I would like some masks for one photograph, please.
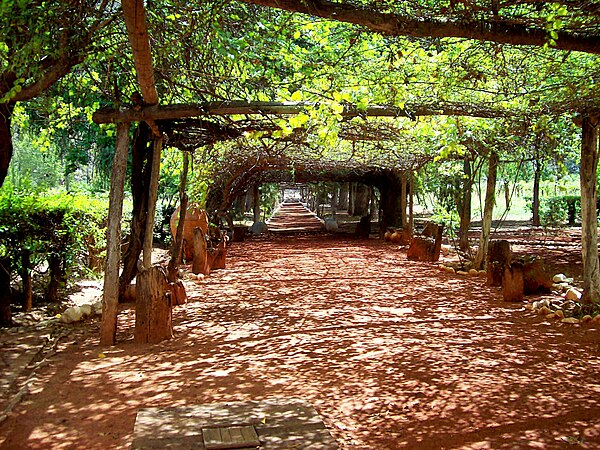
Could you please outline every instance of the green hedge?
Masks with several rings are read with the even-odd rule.
[[[63,193],[44,195],[18,193],[3,189],[0,193],[0,265],[12,275],[18,273],[22,278],[30,276],[31,272],[37,270],[48,271],[50,279],[46,294],[55,298],[57,286],[74,272],[87,273],[101,268],[105,243],[105,226],[107,210],[107,201],[94,199],[81,194],[73,195]]]
[[[542,225],[551,227],[572,226],[581,221],[581,196],[558,196],[542,200],[540,206],[540,218]]]

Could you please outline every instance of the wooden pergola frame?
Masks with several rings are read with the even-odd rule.
[[[162,137],[156,121],[163,120],[208,116],[251,115],[282,115],[297,114],[314,103],[298,102],[247,102],[239,101],[202,103],[197,105],[175,105],[161,106],[153,77],[153,64],[143,0],[122,0],[122,8],[144,106],[122,110],[105,109],[95,112],[93,118],[96,123],[117,123],[116,149],[112,168],[107,240],[107,254],[104,280],[103,301],[103,311],[100,340],[101,345],[114,345],[116,337],[120,251],[120,240],[124,185],[129,143],[129,129],[132,122],[146,121],[156,136],[153,155],[154,161],[149,195],[147,229],[143,252],[145,267],[149,267],[152,248],[152,235]],[[594,111],[583,114],[582,127],[583,138],[581,160],[582,229],[584,300],[589,301],[600,299],[600,266],[597,249],[598,241],[596,203],[597,196],[596,175],[597,170],[600,121],[600,112]],[[371,105],[365,110],[361,110],[352,105],[345,105],[342,115],[346,117],[412,117],[434,115],[458,115],[489,118],[509,116],[509,111],[480,108],[469,109],[459,105],[410,105],[404,108],[381,105]]]

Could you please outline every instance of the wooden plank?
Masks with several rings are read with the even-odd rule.
[[[207,428],[202,429],[204,445],[207,450],[237,449],[246,448],[255,448],[260,446],[260,442],[254,426],[229,426],[231,427]]]

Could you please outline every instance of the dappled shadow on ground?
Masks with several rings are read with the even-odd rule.
[[[240,401],[278,397],[300,397],[311,401],[342,448],[371,449],[422,448],[561,448],[568,444],[590,449],[600,447],[600,329],[563,325],[526,314],[521,305],[503,303],[498,290],[486,287],[482,278],[466,278],[441,272],[428,263],[407,262],[405,252],[383,242],[351,240],[322,235],[300,237],[285,236],[257,239],[231,247],[227,269],[213,273],[204,283],[186,282],[190,303],[174,309],[175,339],[153,346],[137,346],[132,343],[133,311],[127,308],[120,314],[120,345],[108,349],[97,346],[97,324],[77,327],[31,386],[31,393],[0,428],[0,442],[4,448],[122,448],[130,446],[136,411],[141,407],[177,406],[226,401]]]

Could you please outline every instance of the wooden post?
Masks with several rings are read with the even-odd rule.
[[[403,229],[406,229],[407,225],[407,175],[405,170],[402,170],[400,179],[401,181],[400,205],[400,215],[401,225]]]
[[[524,293],[524,283],[523,264],[518,261],[514,261],[504,268],[502,283],[503,300],[509,302],[519,302],[523,301]]]
[[[253,219],[255,223],[260,221],[261,219],[261,213],[260,202],[261,198],[259,189],[259,185],[260,184],[256,183],[253,186]]]
[[[205,275],[210,275],[210,267],[208,261],[208,253],[206,240],[204,232],[201,228],[198,227],[193,229],[193,239],[194,255],[192,267],[192,273],[197,274],[201,273]]]
[[[156,206],[158,190],[158,182],[160,170],[160,165],[163,137],[155,138],[152,157],[152,170],[148,195],[148,207],[146,219],[146,226],[144,238],[143,255],[143,264],[145,268],[149,268],[152,264],[151,260],[153,243],[153,231],[154,227]]]
[[[181,256],[183,244],[183,233],[185,221],[185,216],[187,209],[188,197],[185,191],[186,187],[189,164],[189,158],[188,153],[184,151],[183,154],[183,167],[180,179],[179,193],[180,201],[180,205],[179,218],[171,250],[171,258],[169,262],[167,276],[169,281],[173,282],[177,281],[177,276],[179,264],[181,263]]]
[[[171,294],[168,288],[168,283],[163,268],[159,266],[154,266],[140,272],[137,277],[136,282],[136,316],[134,336],[134,342],[143,344],[147,343],[154,344],[173,337],[172,321]]]
[[[108,221],[107,228],[107,253],[105,267],[103,294],[103,310],[100,334],[100,345],[114,345],[116,340],[117,317],[118,311],[119,269],[120,257],[121,223],[129,141],[129,123],[118,123],[117,127],[116,148],[112,166]]]
[[[227,268],[226,267],[227,239],[224,235],[221,240],[217,246],[208,257],[210,270],[223,269]]]
[[[408,227],[412,235],[414,228],[414,171],[411,169],[409,177],[409,210],[408,223]]]
[[[582,230],[582,249],[584,293],[581,300],[585,304],[600,303],[600,267],[598,255],[597,204],[597,169],[599,157],[599,135],[600,117],[588,117],[583,117],[582,128],[582,140],[580,172]]]
[[[482,228],[479,243],[478,251],[475,258],[474,267],[477,269],[484,269],[491,229],[491,225],[493,212],[493,208],[495,203],[495,191],[497,174],[497,170],[499,159],[498,154],[493,150],[489,158],[488,175],[484,208],[484,213],[482,223]]]

